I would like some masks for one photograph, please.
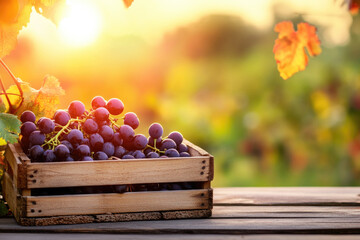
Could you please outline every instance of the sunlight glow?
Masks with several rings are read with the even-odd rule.
[[[58,30],[60,35],[64,42],[72,46],[76,46],[76,47],[89,45],[95,41],[99,35],[101,31],[102,25],[102,21],[101,14],[96,7],[87,1],[67,1],[68,6],[69,10],[61,22],[60,22]]]

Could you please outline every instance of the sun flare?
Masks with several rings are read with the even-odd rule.
[[[89,3],[88,1],[68,1],[68,11],[61,22],[59,24],[59,32],[62,39],[68,44],[74,46],[84,46],[89,45],[95,41],[99,35],[101,30],[102,20],[101,15],[97,8]]]

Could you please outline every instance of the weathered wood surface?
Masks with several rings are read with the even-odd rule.
[[[62,233],[63,239],[76,239],[70,234],[79,233],[77,240],[96,232],[97,239],[110,239],[109,235],[119,234],[117,239],[217,239],[239,239],[240,234],[245,239],[288,239],[289,235],[280,234],[301,234],[294,239],[360,239],[360,235],[349,235],[353,234],[360,234],[360,205],[359,201],[360,187],[346,187],[344,188],[228,188],[214,189],[214,207],[212,217],[207,219],[199,219],[148,221],[118,222],[110,223],[94,223],[90,224],[24,227],[16,224],[13,218],[6,218],[0,219],[0,239],[4,236],[10,236],[14,239],[27,239],[36,238],[31,233],[42,233],[46,236],[55,236],[50,233]],[[266,236],[254,234],[271,234]]]
[[[139,212],[164,211],[179,210],[211,209],[211,205],[212,191],[207,189],[202,189],[200,190],[174,191],[140,192],[135,192],[119,194],[115,193],[111,194],[83,194],[75,195],[53,196],[39,196],[41,197],[31,196],[26,198],[27,212],[28,217],[56,216],[71,215],[84,215],[114,213]]]

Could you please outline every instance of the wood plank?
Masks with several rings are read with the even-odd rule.
[[[358,240],[360,236],[356,235],[288,235],[230,235],[216,234],[212,235],[208,234],[153,234],[149,235],[139,234],[91,234],[87,233],[79,234],[72,234],[56,233],[58,234],[44,233],[39,234],[37,233],[2,233],[1,235],[3,239],[20,240],[46,240],[50,239],[55,240],[111,240],[117,239],[124,240],[160,240],[164,239],[177,240],[215,240],[219,239],[230,240],[236,240],[240,239],[247,240],[290,240],[288,239],[297,240],[339,240],[337,239],[346,240]]]
[[[215,218],[258,218],[360,218],[360,208],[352,206],[285,206],[220,206],[214,206],[212,217]]]
[[[104,223],[72,225],[40,226],[33,226],[29,227],[16,225],[13,219],[0,219],[0,232],[27,232],[50,233],[96,233],[139,234],[182,234],[186,233],[197,234],[360,234],[360,218],[324,218],[320,219],[314,218],[292,218],[266,219],[262,218],[258,219],[211,219],[171,220],[161,221],[116,222],[110,223]]]
[[[3,176],[2,191],[3,196],[5,200],[8,204],[11,210],[16,214],[18,210],[17,207],[17,191],[15,186],[10,176],[6,171]]]
[[[209,181],[213,174],[210,169],[211,161],[209,156],[201,156],[200,157],[180,158],[154,159],[118,160],[108,160],[89,162],[67,162],[45,163],[35,163],[29,164],[27,170],[28,188],[66,187],[71,186],[86,186],[113,185],[147,183],[180,182],[203,181]]]
[[[8,166],[10,166],[13,177],[14,183],[17,188],[26,188],[26,166],[21,162],[19,158],[19,154],[16,152],[15,145],[11,144],[8,144],[8,146],[5,152],[5,159],[8,164]]]
[[[218,188],[214,190],[214,205],[220,206],[233,205],[243,206],[260,205],[264,206],[269,205],[287,206],[291,205],[296,206],[296,205],[303,206],[336,206],[340,205],[355,206],[360,206],[360,187],[273,187],[269,188],[265,187],[259,187],[255,188],[247,187],[243,187],[239,188]]]
[[[162,191],[156,192],[133,192],[118,194],[89,194],[75,195],[53,196],[25,197],[27,206],[27,217],[54,216],[93,214],[119,213],[140,212],[161,211],[180,210],[207,209],[211,208],[212,190],[203,189],[201,190]]]

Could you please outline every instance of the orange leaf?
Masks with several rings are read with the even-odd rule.
[[[274,30],[279,33],[278,39],[276,39],[273,51],[275,55],[275,59],[277,63],[278,71],[280,72],[280,76],[285,80],[292,76],[296,72],[304,70],[306,68],[308,61],[308,57],[305,52],[305,47],[310,56],[315,56],[321,53],[320,42],[316,33],[316,28],[307,23],[301,23],[297,25],[297,31],[295,32],[292,22],[288,21],[284,21],[277,24]]]
[[[352,15],[355,15],[359,13],[360,4],[360,0],[351,0],[349,6],[349,10]]]
[[[128,8],[131,6],[134,0],[123,0],[125,7]]]
[[[17,42],[17,36],[20,30],[25,26],[26,26],[30,19],[31,10],[32,6],[31,1],[23,1],[21,5],[19,4],[17,0],[12,0],[8,1],[0,1],[0,57],[8,55],[15,46]]]

